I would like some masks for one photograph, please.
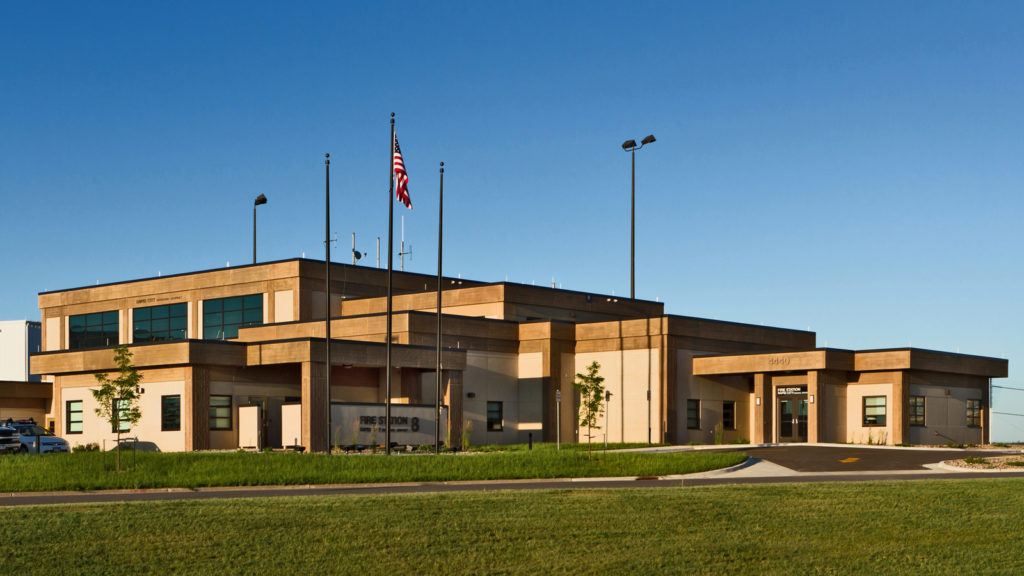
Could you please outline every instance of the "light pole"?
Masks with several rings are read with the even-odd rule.
[[[267,203],[267,199],[264,194],[260,194],[254,201],[253,212],[253,264],[256,264],[256,206],[262,205]]]
[[[630,298],[635,299],[635,151],[640,149],[644,146],[656,141],[655,137],[651,134],[644,138],[638,146],[635,140],[628,140],[622,144],[622,149],[627,152],[631,152],[631,241],[630,286]]]

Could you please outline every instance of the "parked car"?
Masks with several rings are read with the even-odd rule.
[[[10,419],[3,424],[17,431],[20,445],[18,450],[22,453],[33,453],[37,451],[37,440],[39,445],[38,449],[39,453],[50,453],[71,452],[67,441],[54,435],[43,427],[37,425],[32,419],[15,421]]]
[[[18,431],[13,428],[9,427],[2,423],[0,423],[0,453],[12,453],[20,451],[21,447],[20,437]]]

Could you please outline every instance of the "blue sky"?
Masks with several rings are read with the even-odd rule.
[[[1022,188],[1024,5],[1016,2],[504,2],[368,2],[291,3],[4,3],[0,8],[0,272],[0,319],[38,319],[37,292],[251,262],[251,202],[261,192],[270,200],[258,212],[259,260],[323,256],[323,153],[332,157],[332,227],[339,239],[335,260],[348,261],[352,232],[373,266],[376,237],[386,235],[388,116],[395,112],[415,209],[404,213],[409,271],[435,272],[438,162],[446,162],[445,273],[483,280],[506,280],[621,295],[629,292],[629,157],[618,146],[653,132],[659,141],[637,153],[637,297],[666,301],[670,313],[814,330],[820,345],[857,349],[909,346],[1010,358],[1011,376],[994,384],[1024,389],[1016,367],[1024,364]],[[1024,410],[1024,392],[996,388],[994,437],[1024,440]]]

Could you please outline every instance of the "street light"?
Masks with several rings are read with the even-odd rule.
[[[253,264],[256,264],[256,206],[262,205],[267,203],[267,199],[264,194],[260,194],[254,201],[253,212]]]
[[[630,298],[635,299],[635,151],[646,145],[657,141],[653,135],[649,135],[642,140],[640,145],[637,145],[635,140],[627,140],[622,145],[623,150],[631,153],[631,253],[630,276]]]

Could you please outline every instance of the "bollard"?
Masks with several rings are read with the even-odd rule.
[[[37,434],[35,438],[34,445],[35,443],[35,453],[40,455],[41,451],[41,436]]]
[[[531,431],[528,435],[529,441],[529,450],[532,450],[532,444],[533,446],[532,437],[532,433]]]

